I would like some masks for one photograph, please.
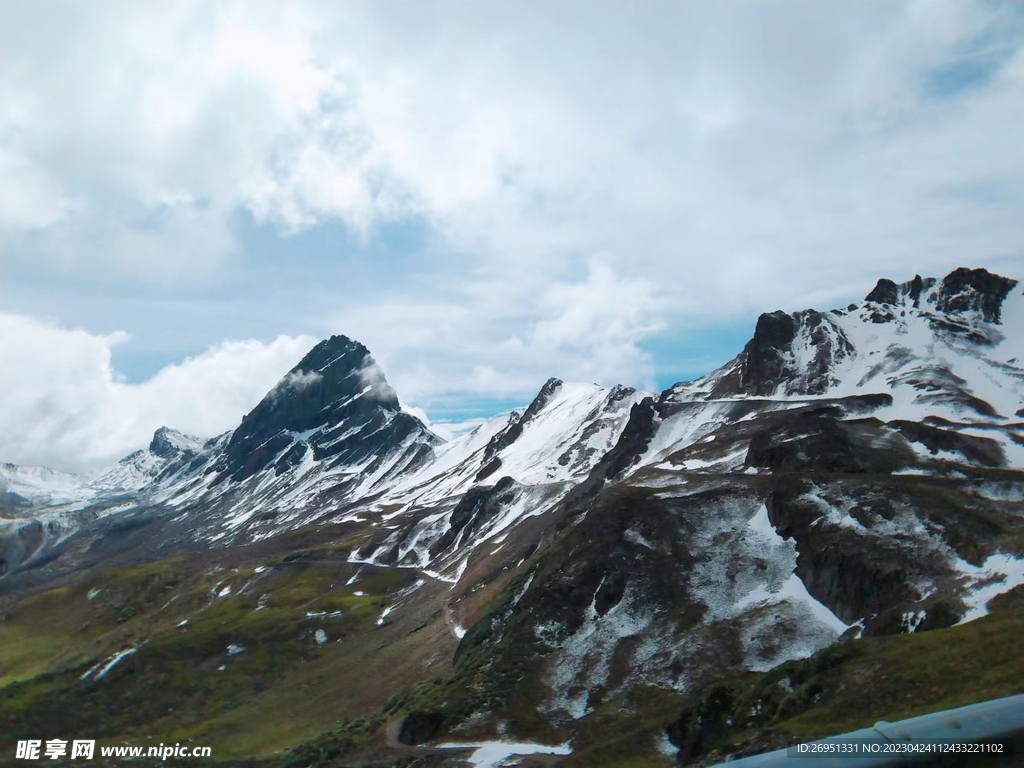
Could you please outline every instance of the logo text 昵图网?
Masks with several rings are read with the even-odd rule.
[[[66,757],[72,760],[81,759],[92,760],[97,752],[95,740],[38,739],[18,740],[15,755],[16,759],[33,760],[55,760]],[[162,743],[157,746],[144,747],[122,746],[101,746],[98,751],[100,757],[120,757],[133,758],[146,757],[164,760],[171,758],[210,757],[212,752],[211,747],[194,747],[179,744],[167,745]]]

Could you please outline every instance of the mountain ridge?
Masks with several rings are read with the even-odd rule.
[[[1018,282],[981,270],[958,269],[941,279],[879,280],[863,301],[830,311],[765,312],[739,355],[708,375],[654,393],[549,379],[529,404],[446,443],[404,410],[365,346],[339,335],[316,345],[231,432],[204,441],[161,427],[146,448],[58,496],[41,495],[0,514],[0,597],[93,576],[114,564],[159,563],[200,551],[210,562],[208,607],[235,598],[256,616],[262,596],[259,574],[332,563],[322,600],[345,599],[335,619],[363,604],[354,587],[369,574],[395,580],[396,587],[381,596],[356,656],[368,663],[381,648],[372,632],[410,639],[429,626],[433,643],[450,643],[446,687],[410,687],[398,712],[435,730],[406,729],[427,742],[443,731],[501,733],[502,723],[571,735],[610,702],[644,688],[680,693],[711,685],[722,669],[762,673],[852,638],[912,634],[969,622],[1016,603],[1024,586],[1024,296]],[[311,611],[296,619],[332,633],[332,611]],[[237,561],[254,570],[245,578],[226,576],[222,564]],[[200,613],[184,612],[175,621],[197,620]]]

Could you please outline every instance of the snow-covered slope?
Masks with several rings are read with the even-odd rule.
[[[901,418],[954,414],[967,419],[1013,419],[1024,404],[1024,332],[1024,296],[1018,282],[980,270],[957,269],[942,280],[916,278],[900,285],[882,279],[864,302],[823,313],[811,310],[789,314],[782,312],[761,315],[753,339],[736,359],[703,379],[674,388],[675,396],[736,397],[846,396],[877,392],[892,393]]]
[[[632,406],[650,394],[626,387],[606,388],[591,384],[565,383],[557,379],[549,379],[527,409],[492,419],[471,432],[437,449],[431,462],[402,480],[385,497],[391,499],[431,503],[463,493],[475,482],[492,485],[498,478],[508,476],[523,485],[579,482],[614,445],[628,420]]]
[[[1024,466],[1020,426],[1024,411],[1024,295],[1018,282],[980,270],[957,269],[941,280],[916,278],[900,285],[883,278],[862,303],[822,313],[812,310],[793,313],[776,312],[760,316],[753,338],[733,361],[699,380],[677,384],[661,395],[659,417],[665,417],[641,465],[703,437],[735,416],[753,418],[753,411],[779,410],[814,401],[861,398],[860,413],[887,421],[943,421],[958,425],[958,433],[996,440],[1008,465]]]
[[[77,501],[89,497],[86,478],[80,475],[55,471],[46,467],[29,467],[5,463],[0,465],[0,511],[7,509],[13,512],[19,508],[54,505]]]
[[[458,574],[474,551],[485,543],[500,545],[507,530],[523,519],[547,512],[573,487],[584,479],[620,438],[634,406],[649,394],[626,387],[605,388],[595,385],[565,383],[551,378],[525,410],[493,419],[472,432],[435,450],[434,458],[417,471],[409,474],[373,504],[395,526],[395,532],[364,547],[357,555],[368,562],[404,563],[433,569],[443,576]]]

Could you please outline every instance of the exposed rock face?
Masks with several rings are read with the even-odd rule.
[[[744,466],[764,469],[774,472],[801,472],[888,473],[900,469],[913,461],[913,452],[901,445],[892,445],[896,441],[881,429],[881,423],[873,420],[861,421],[841,420],[841,410],[826,408],[802,412],[780,425],[774,425],[755,434],[750,442]],[[878,450],[884,446],[889,450]]]
[[[976,269],[958,268],[944,278],[939,291],[936,305],[938,310],[947,313],[960,313],[975,312],[980,313],[985,322],[999,324],[1002,304],[1012,289],[1017,285],[1017,281],[991,273],[984,269]]]
[[[834,367],[853,352],[853,347],[842,330],[827,316],[812,309],[791,314],[779,311],[759,316],[752,340],[746,345],[741,357],[739,392],[760,397],[774,394],[781,388],[788,394],[821,394],[836,382],[831,374]],[[794,345],[799,337],[812,352],[809,356],[796,357]]]
[[[149,446],[149,451],[153,454],[162,458],[171,459],[183,456],[194,456],[201,448],[202,442],[199,438],[191,437],[165,426],[156,430]]]
[[[430,740],[440,731],[444,721],[443,715],[435,712],[413,712],[406,716],[401,723],[397,736],[399,743],[407,745],[418,745]]]
[[[3,576],[17,568],[30,558],[34,553],[40,549],[46,538],[45,526],[38,520],[34,520],[18,528],[8,535],[4,535],[0,528],[0,576]]]
[[[508,504],[514,494],[515,481],[507,476],[500,479],[495,485],[471,488],[461,499],[451,513],[448,530],[435,542],[431,549],[435,555],[458,543],[461,538],[470,536],[499,514],[504,505]]]
[[[763,395],[771,393],[787,372],[787,354],[790,350],[797,331],[797,322],[793,316],[781,311],[762,314],[758,319],[753,337],[744,350],[744,364],[742,376],[742,385],[745,390],[754,395]]]
[[[300,463],[309,449],[317,459],[336,457],[337,463],[355,463],[363,458],[370,459],[381,447],[400,443],[415,434],[428,442],[439,442],[413,417],[401,410],[396,394],[364,346],[343,336],[334,336],[314,347],[243,420],[233,434],[217,467],[220,482],[228,477],[241,481],[263,470],[275,459],[281,460],[277,470],[284,472]]]
[[[873,290],[866,297],[864,301],[893,306],[901,305],[907,299],[914,308],[919,307],[922,292],[932,287],[936,281],[932,278],[925,280],[916,274],[913,280],[898,285],[892,280],[885,278],[880,279]],[[851,309],[857,306],[853,305]]]
[[[873,290],[866,296],[865,301],[894,305],[898,302],[900,294],[898,285],[890,279],[882,278],[878,282]]]

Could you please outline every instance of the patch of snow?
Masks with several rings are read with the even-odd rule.
[[[116,653],[103,662],[96,665],[82,675],[80,679],[87,680],[92,676],[94,671],[99,669],[98,673],[96,673],[93,679],[97,681],[101,679],[105,676],[123,659],[133,654],[137,651],[137,647],[133,647]]]
[[[227,654],[230,656],[234,656],[239,654],[245,651],[245,648],[242,646],[234,644],[230,644],[227,648]]]
[[[965,623],[985,616],[988,612],[986,605],[992,598],[1024,583],[1024,559],[1017,559],[1001,552],[988,557],[982,567],[974,566],[958,558],[955,566],[970,580],[964,590],[963,598],[968,607],[968,611],[959,623]]]
[[[627,541],[647,548],[653,550],[657,549],[654,545],[633,528],[628,528],[623,535],[623,536]]]
[[[500,741],[488,741],[486,742],[464,743],[447,742],[437,746],[442,749],[472,749],[476,750],[469,757],[470,764],[475,768],[500,768],[505,765],[507,760],[512,757],[536,754],[546,754],[562,756],[572,754],[572,750],[569,742],[559,745],[550,746],[532,743],[516,743]]]
[[[602,616],[598,616],[595,604],[598,587],[583,624],[574,633],[558,646],[551,668],[551,686],[555,693],[554,699],[544,707],[551,712],[564,712],[574,719],[580,719],[592,711],[589,702],[589,691],[606,684],[611,673],[611,662],[616,648],[622,638],[641,634],[651,626],[655,617],[635,597],[632,591],[628,589],[622,599]],[[534,632],[541,632],[543,628],[538,626]]]
[[[655,745],[658,752],[666,757],[675,760],[677,759],[680,751],[669,739],[667,734],[663,733],[655,739]]]
[[[697,534],[699,542],[704,542],[709,554],[697,564],[691,573],[689,590],[708,607],[704,620],[705,625],[732,619],[742,622],[745,646],[747,651],[746,667],[756,671],[766,669],[787,660],[805,657],[834,641],[848,626],[807,592],[806,588],[795,572],[797,555],[795,542],[781,537],[771,524],[766,506],[758,502],[755,513],[749,516],[745,528],[737,526],[749,502],[737,502],[721,509]],[[721,534],[730,534],[724,543],[713,544]],[[777,636],[791,638],[779,643],[770,639]],[[787,632],[778,632],[779,627],[788,627]],[[739,563],[747,564],[737,569]]]
[[[449,591],[457,586],[468,565],[469,558],[467,557],[462,560],[457,569]]]
[[[327,637],[326,632],[322,629],[318,629],[315,634],[315,640],[318,646],[322,646],[327,643]]]
[[[512,604],[513,608],[519,602],[531,585],[534,579],[535,571],[528,576],[528,577],[521,588],[517,592],[513,599]]]

